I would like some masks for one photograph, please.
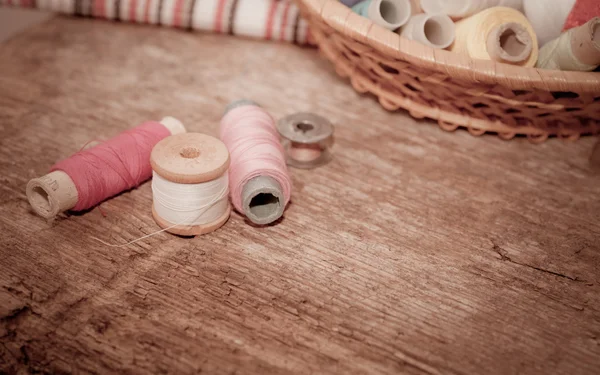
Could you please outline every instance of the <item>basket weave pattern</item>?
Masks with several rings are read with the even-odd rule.
[[[324,56],[335,65],[336,72],[344,77],[349,77],[353,87],[360,93],[369,92],[377,96],[381,105],[388,110],[406,109],[415,118],[429,118],[437,120],[442,129],[451,131],[464,126],[473,136],[492,132],[507,140],[517,135],[525,135],[533,142],[544,142],[550,135],[574,140],[583,134],[600,134],[600,73],[563,72],[519,67],[487,61],[475,60],[446,51],[433,49],[399,36],[374,24],[369,20],[355,14],[336,0],[298,0],[301,11],[309,23],[312,35]]]

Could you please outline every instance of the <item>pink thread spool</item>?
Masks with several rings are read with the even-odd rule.
[[[291,183],[286,164],[284,154],[273,118],[263,109],[254,102],[246,100],[239,100],[228,105],[221,121],[220,130],[221,138],[229,150],[231,159],[229,174],[230,187],[232,202],[237,211],[243,214],[251,221],[256,224],[263,225],[275,222],[282,216],[286,206],[290,199]]]
[[[37,214],[47,219],[52,219],[60,213],[68,210],[79,211],[84,211],[109,198],[121,192],[135,187],[144,181],[150,178],[152,171],[150,165],[149,156],[153,146],[162,139],[172,134],[186,133],[186,129],[180,121],[171,117],[165,117],[159,122],[147,122],[137,127],[122,133],[108,141],[77,153],[71,157],[56,164],[51,168],[51,172],[41,177],[30,180],[26,188],[26,194],[31,206]]]

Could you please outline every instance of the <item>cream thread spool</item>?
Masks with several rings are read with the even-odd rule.
[[[494,7],[507,7],[517,9],[522,9],[522,0],[421,0],[421,7],[425,13],[434,14],[445,14],[453,18],[462,18],[470,16],[489,8]]]
[[[243,213],[252,223],[259,225],[264,225],[272,223],[282,217],[285,210],[285,197],[283,189],[280,183],[272,177],[265,175],[259,175],[252,178],[243,186],[241,194]],[[256,102],[245,99],[241,99],[232,102],[226,106],[223,117],[230,111],[237,108],[245,106],[253,106],[260,107]]]
[[[430,47],[444,49],[448,47],[453,43],[455,36],[455,26],[453,21],[447,15],[437,14],[418,14],[410,18],[407,24],[403,26],[399,32],[400,36],[417,41]]]
[[[396,30],[407,22],[412,13],[412,9],[410,0],[365,0],[353,6],[352,9],[355,13],[370,19],[375,23],[389,30]]]
[[[26,190],[26,194],[31,206],[37,214],[47,219],[52,219],[62,212],[67,211],[75,207],[79,198],[77,189],[73,181],[69,175],[62,171],[57,170],[49,173],[41,177],[30,180],[27,185]],[[172,117],[165,117],[160,122],[173,135],[187,132],[184,126],[179,120]],[[93,146],[90,143],[87,148]]]
[[[540,51],[537,67],[544,69],[552,69],[570,71],[591,71],[596,69],[600,64],[600,18],[596,17],[580,27],[573,28],[565,32],[558,38],[546,44]]]
[[[214,231],[223,225],[229,218],[231,209],[228,197],[228,179],[227,172],[230,160],[226,146],[218,139],[204,134],[196,133],[190,133],[171,136],[162,140],[153,148],[150,159],[153,171],[153,197],[152,214],[157,224],[162,228],[171,233],[184,236],[200,235]],[[170,195],[166,190],[172,190]]]
[[[331,159],[331,154],[329,150],[333,142],[333,127],[330,121],[325,118],[315,114],[309,113],[296,113],[280,119],[278,126],[278,130],[282,138],[282,144],[286,152],[286,161],[289,166],[302,169],[311,169],[328,163]]]
[[[456,34],[455,41],[450,48],[451,51],[464,54],[476,59],[492,60],[521,66],[532,67],[536,64],[538,56],[538,48],[536,36],[530,24],[522,13],[514,9],[503,7],[494,7],[460,21],[456,22]]]

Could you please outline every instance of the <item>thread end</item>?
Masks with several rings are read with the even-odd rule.
[[[522,25],[517,23],[512,22],[499,25],[491,31],[488,37],[487,44],[488,53],[493,60],[515,64],[521,63],[527,60],[530,56],[533,50],[533,41],[526,28]]]
[[[244,213],[249,220],[258,225],[263,225],[272,223],[279,219],[283,214],[285,207],[285,198],[280,184],[274,178],[267,176],[258,176],[249,180],[244,186],[242,192],[242,204]]]

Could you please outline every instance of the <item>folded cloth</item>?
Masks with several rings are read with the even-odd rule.
[[[583,25],[590,20],[595,17],[600,17],[600,0],[577,0],[565,22],[563,30],[566,30]]]
[[[305,20],[301,19],[298,7],[290,0],[0,0],[0,5],[34,8],[72,15],[166,26],[259,38],[270,40],[290,42],[302,45],[313,43]]]

